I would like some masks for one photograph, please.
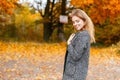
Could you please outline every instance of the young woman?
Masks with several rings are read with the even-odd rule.
[[[73,23],[73,26],[77,32],[72,34],[71,35],[68,40],[67,43],[68,44],[67,47],[64,66],[63,76],[63,80],[86,80],[87,73],[88,69],[89,60],[90,44],[91,42],[95,42],[94,33],[94,26],[90,18],[83,10],[79,9],[74,9],[70,15],[71,18]]]

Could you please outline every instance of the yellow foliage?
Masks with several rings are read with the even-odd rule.
[[[120,11],[120,0],[109,0],[111,1],[107,0],[71,0],[71,4],[76,7],[81,7],[79,8],[86,9],[84,8],[89,6],[90,16],[91,16],[93,21],[95,22],[93,23],[100,23],[100,24],[104,23],[105,20],[109,17],[110,17],[110,20],[113,24],[113,19],[120,15],[119,13]],[[90,5],[91,4],[93,5]],[[97,17],[99,18],[96,18]]]
[[[73,5],[80,6],[88,4],[87,5],[94,3],[93,2],[95,1],[93,0],[71,0],[71,4]]]
[[[64,54],[66,50],[66,43],[40,43],[28,42],[24,43],[12,42],[6,42],[0,41],[0,54],[5,54],[5,55],[9,53],[11,55],[7,56],[6,57],[6,58],[11,59],[18,59],[20,57],[25,57],[34,58],[34,56],[39,55],[36,57],[40,57],[35,59],[38,59],[43,56],[42,55],[51,56],[50,54],[54,55],[61,54],[61,53]],[[98,54],[103,55],[107,55],[105,54],[109,55],[109,58],[112,54],[112,56],[114,55],[115,57],[118,49],[118,47],[114,47],[102,48],[92,47],[91,50],[91,55],[96,55]],[[49,57],[46,57],[47,60]],[[17,57],[14,56],[16,55]],[[20,56],[17,56],[18,55]],[[45,58],[44,56],[43,57]]]

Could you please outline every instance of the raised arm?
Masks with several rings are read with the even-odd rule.
[[[88,33],[86,32],[84,33],[78,33],[76,38],[74,42],[76,43],[73,43],[72,43],[68,45],[68,51],[70,55],[73,59],[74,60],[79,60],[83,54],[88,45],[86,44],[89,44],[90,38]],[[72,45],[74,44],[75,46]]]

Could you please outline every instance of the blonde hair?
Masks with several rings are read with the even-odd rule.
[[[83,10],[79,9],[75,9],[71,11],[73,12],[71,14],[70,12],[70,17],[75,16],[79,17],[80,18],[84,21],[85,21],[86,24],[84,28],[86,29],[84,30],[87,30],[90,36],[91,40],[90,39],[91,44],[93,42],[95,42],[94,31],[95,33],[94,26],[94,25],[91,19],[90,18]]]

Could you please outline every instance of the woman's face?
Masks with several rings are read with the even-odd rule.
[[[73,16],[72,19],[73,25],[76,30],[79,31],[84,27],[85,23],[82,19],[76,16]]]

